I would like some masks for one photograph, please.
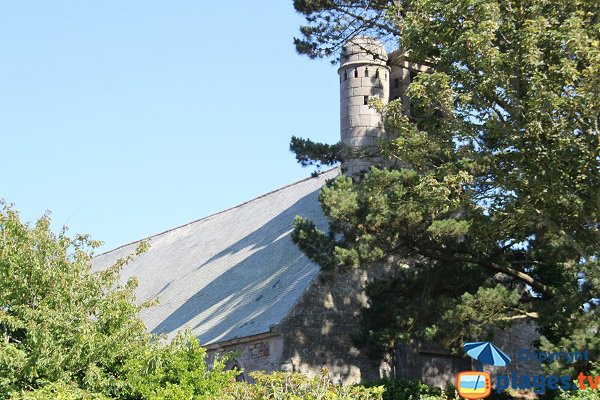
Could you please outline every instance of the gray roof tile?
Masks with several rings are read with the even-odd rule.
[[[318,192],[325,181],[337,175],[337,169],[323,173],[317,178],[309,178],[277,190],[238,206],[148,238],[150,249],[124,267],[122,274],[123,282],[134,275],[140,280],[136,294],[140,302],[158,298],[159,305],[142,311],[141,317],[150,331],[172,337],[180,328],[189,327],[204,345],[267,332],[271,326],[279,323],[316,276],[319,268],[309,261],[291,240],[292,221],[297,214],[314,220],[323,229],[328,225],[318,202]],[[93,261],[93,270],[101,270],[113,264],[116,260],[134,252],[139,242],[135,242],[96,256]]]

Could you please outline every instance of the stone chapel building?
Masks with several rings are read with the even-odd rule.
[[[340,169],[333,169],[314,177],[293,183],[235,207],[143,239],[150,245],[150,249],[125,266],[122,272],[122,280],[135,276],[140,282],[136,293],[140,302],[158,298],[160,304],[142,311],[141,317],[150,331],[171,337],[187,326],[210,352],[240,351],[235,363],[246,372],[254,370],[281,370],[317,374],[325,366],[336,383],[354,383],[391,374],[423,379],[430,384],[443,386],[456,372],[471,367],[468,361],[437,350],[415,347],[398,355],[396,361],[373,362],[353,344],[349,334],[356,329],[357,317],[361,309],[369,305],[363,287],[375,277],[391,273],[382,267],[369,270],[353,270],[341,274],[330,283],[319,280],[319,268],[307,258],[291,240],[292,223],[296,214],[311,219],[320,229],[327,230],[327,222],[318,202],[320,187],[340,173]],[[350,147],[367,148],[385,135],[380,115],[367,104],[371,96],[378,96],[385,102],[402,97],[407,105],[405,91],[413,75],[426,69],[421,66],[412,64],[399,52],[388,54],[382,45],[369,37],[356,37],[343,48],[339,71],[341,141]],[[96,256],[93,261],[93,270],[104,269],[135,251],[139,240]],[[345,174],[354,175],[369,165],[363,160],[351,160],[341,167]],[[535,333],[533,326],[525,324],[518,330],[524,342],[530,341]],[[505,351],[514,338],[509,334],[505,341]]]

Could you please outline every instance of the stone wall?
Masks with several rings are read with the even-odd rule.
[[[458,356],[438,348],[420,346],[416,344],[399,346],[396,355],[397,368],[396,366],[397,375],[411,379],[419,379],[431,386],[445,388],[448,382],[453,382],[458,372],[475,369],[475,362],[466,355]],[[484,370],[490,372],[492,376],[508,374],[514,371],[519,375],[531,375],[544,374],[539,363],[518,360],[517,354],[520,349],[531,349],[535,342],[539,337],[536,324],[531,319],[516,321],[509,329],[496,331],[492,342],[511,358],[511,364],[507,367],[493,367],[485,365]]]
[[[539,339],[538,327],[533,319],[523,319],[514,323],[510,329],[496,332],[494,336],[493,343],[497,346],[511,358],[511,362],[509,366],[505,368],[487,367],[483,368],[493,375],[500,374],[510,374],[513,370],[518,374],[531,375],[544,374],[540,364],[532,361],[522,361],[518,359],[518,351],[521,349],[533,350],[534,342]]]
[[[244,371],[240,378],[251,382],[252,380],[248,373],[252,371],[260,370],[265,371],[275,371],[281,369],[281,361],[283,346],[283,339],[281,335],[272,333],[265,334],[206,346],[208,353],[208,359],[210,364],[214,358],[215,354],[222,354],[231,352],[237,353],[235,357],[228,365],[229,368],[237,367]]]
[[[408,345],[399,345],[396,354],[396,374],[400,377],[413,380],[420,380],[430,386],[437,387],[444,389],[448,383],[453,383],[458,372],[472,369],[470,359],[453,355],[443,349],[433,348],[424,348],[415,343]]]
[[[374,362],[361,350],[354,346],[351,337],[358,327],[358,318],[363,307],[368,306],[368,300],[364,290],[365,285],[374,279],[393,275],[390,270],[380,267],[368,271],[354,270],[336,274],[333,279],[324,282],[316,278],[281,324],[268,333],[207,346],[211,358],[215,353],[234,352],[239,353],[230,365],[244,369],[243,379],[251,380],[247,373],[255,370],[272,371],[279,370],[303,373],[312,376],[319,374],[323,368],[327,369],[334,382],[345,384],[358,383],[367,379],[374,379],[393,375],[410,379],[419,379],[431,386],[445,388],[448,382],[454,382],[457,372],[473,369],[473,365],[469,357],[452,355],[442,349],[414,344],[398,346],[393,367],[386,362]],[[509,373],[513,370],[520,374],[534,375],[542,372],[538,363],[518,361],[517,356],[518,349],[530,349],[538,336],[536,324],[529,320],[521,320],[505,331],[498,331],[492,341],[513,359],[509,368],[484,368],[493,375]]]
[[[367,305],[367,297],[364,291],[365,284],[386,271],[382,268],[375,268],[369,271],[353,270],[336,274],[333,279],[325,282],[316,279],[281,324],[278,329],[283,338],[283,348],[282,369],[286,371],[302,372],[311,375],[319,374],[322,368],[327,368],[334,382],[348,384],[356,383],[366,379],[378,378],[389,373],[390,369],[386,364],[376,365],[359,349],[353,345],[351,336],[357,329],[358,319],[361,309]]]

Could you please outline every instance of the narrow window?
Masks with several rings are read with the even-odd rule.
[[[344,80],[347,80],[348,79],[348,75],[346,69],[344,72]]]
[[[369,97],[370,96],[364,96],[364,105],[368,105]]]
[[[385,74],[385,80],[387,80],[388,79],[387,72]]]
[[[356,68],[354,71],[354,77],[357,78],[358,78],[358,71]]]
[[[394,80],[394,86],[396,89],[399,88],[399,80],[400,79],[396,78]]]
[[[369,73],[368,68],[365,68],[365,77],[368,77],[369,75]]]
[[[375,78],[379,78],[380,77],[379,70],[380,69],[377,69],[375,74]]]

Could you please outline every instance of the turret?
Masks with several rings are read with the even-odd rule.
[[[340,110],[341,142],[352,149],[368,152],[378,138],[382,138],[384,134],[383,122],[379,113],[368,105],[369,100],[374,97],[379,97],[386,104],[389,99],[389,91],[390,69],[387,64],[387,52],[379,42],[369,37],[359,36],[350,40],[342,49],[338,73],[340,77]],[[346,161],[342,166],[344,173],[348,176],[352,176],[367,168],[371,162],[364,159],[355,158]]]
[[[404,107],[405,114],[412,118],[410,106],[410,100],[407,94],[408,87],[413,80],[419,73],[428,71],[428,67],[424,65],[415,63],[409,59],[407,53],[403,50],[399,49],[390,53],[388,63],[391,67],[390,80],[390,96],[389,101],[400,99]]]

